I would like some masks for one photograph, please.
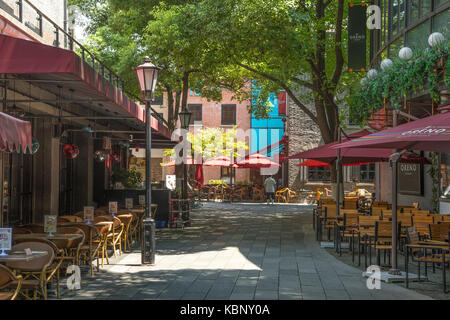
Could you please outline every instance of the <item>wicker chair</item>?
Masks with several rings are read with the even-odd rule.
[[[0,300],[15,300],[19,293],[21,288],[23,279],[21,275],[17,276],[8,268],[0,264],[0,290],[7,289],[9,291],[0,291]]]

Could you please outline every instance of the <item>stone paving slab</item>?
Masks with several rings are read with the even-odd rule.
[[[326,299],[331,300],[344,299],[367,300],[390,299],[429,299],[429,297],[393,284],[382,284],[382,290],[369,290],[360,270],[339,261],[318,245],[312,226],[312,206],[294,205],[276,205],[229,203],[203,203],[203,206],[191,212],[192,226],[184,229],[158,229],[156,233],[156,263],[152,266],[140,266],[141,255],[138,248],[117,258],[111,257],[109,264],[92,278],[83,272],[81,290],[69,291],[62,286],[62,299],[112,299],[227,300],[271,299],[294,300]],[[65,283],[62,276],[61,283]]]

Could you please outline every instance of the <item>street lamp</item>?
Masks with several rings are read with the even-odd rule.
[[[188,206],[185,202],[187,199],[187,165],[186,163],[187,155],[182,154],[185,161],[183,163],[183,178],[182,195],[183,201],[184,199],[182,206],[182,216],[183,214],[184,208],[187,207],[186,211],[187,209],[189,212],[189,208]],[[193,113],[189,112],[185,107],[179,114],[180,124],[181,124],[181,128],[187,130],[189,127],[192,114]],[[190,217],[186,217],[187,221]],[[181,218],[183,221],[183,216]],[[185,148],[182,150],[186,150]]]
[[[146,126],[146,167],[145,165],[146,175],[145,183],[146,191],[146,200],[145,209],[146,217],[143,221],[142,239],[141,248],[141,264],[155,264],[155,229],[154,220],[151,219],[151,139],[151,102],[157,81],[158,72],[160,69],[151,63],[149,57],[144,57],[144,63],[136,68],[136,71],[142,95],[145,102]]]

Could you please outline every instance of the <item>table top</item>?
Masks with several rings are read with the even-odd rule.
[[[51,240],[70,240],[68,241],[76,240],[83,237],[83,235],[81,234],[63,234],[55,233],[51,236],[50,236],[46,233],[33,233],[29,234],[14,234],[13,237],[15,239],[30,239],[37,238]]]
[[[19,261],[23,261],[27,262],[39,257],[42,257],[48,255],[48,251],[33,251],[31,255],[26,255],[25,252],[20,251],[20,252],[15,251],[5,255],[0,255],[0,262],[8,262]]]

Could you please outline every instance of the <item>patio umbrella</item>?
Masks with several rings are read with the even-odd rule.
[[[204,183],[203,166],[200,164],[196,164],[195,180],[200,188],[202,188]]]
[[[229,167],[231,166],[236,167],[236,165],[231,161],[230,157],[224,156],[220,156],[208,160],[203,163],[203,165],[208,166],[212,166]]]
[[[343,150],[363,148],[384,148],[399,149],[401,152],[394,152],[390,159],[392,170],[392,225],[392,268],[390,272],[393,274],[398,274],[397,263],[397,193],[398,177],[397,173],[398,161],[401,155],[407,150],[416,150],[450,153],[450,112],[446,112],[417,120],[375,133],[358,138],[352,141],[346,142],[333,147],[343,149]],[[449,110],[450,106],[446,106],[440,110]]]
[[[302,167],[302,166],[313,167],[330,167],[330,164],[328,163],[315,160],[311,159],[308,159],[297,165],[297,166]],[[365,162],[363,163],[358,163],[344,164],[344,166],[345,166],[364,165],[369,163]]]
[[[251,154],[244,159],[240,161],[237,162],[238,168],[269,168],[273,166],[281,167],[280,164],[271,160],[268,157],[261,154]]]
[[[417,120],[388,129],[367,135],[333,146],[334,149],[341,148],[353,148],[342,150],[359,150],[357,148],[377,148],[400,149],[428,151],[450,153],[450,112],[446,112]]]

